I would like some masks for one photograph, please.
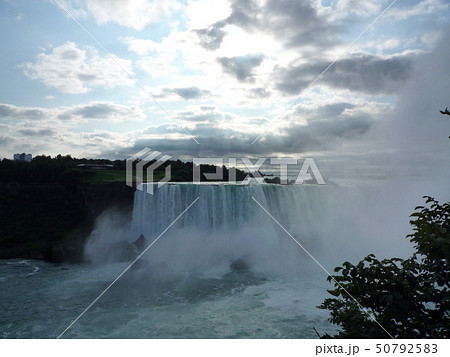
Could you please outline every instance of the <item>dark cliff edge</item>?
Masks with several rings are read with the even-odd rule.
[[[116,182],[97,184],[89,184],[67,185],[55,183],[0,182],[0,259],[24,258],[39,259],[55,262],[79,263],[83,261],[83,250],[86,239],[92,231],[96,218],[107,209],[115,209],[127,214],[131,214],[134,197],[134,188],[126,186],[123,182]]]

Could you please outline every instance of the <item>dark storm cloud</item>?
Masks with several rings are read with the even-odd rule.
[[[396,91],[407,80],[412,69],[414,55],[406,55],[393,57],[385,59],[379,57],[368,55],[363,55],[358,57],[354,57],[338,61],[332,65],[319,81],[336,88],[340,88],[372,94],[390,94]],[[325,69],[332,63],[330,62],[320,62],[317,63],[294,66],[287,68],[279,68],[275,75],[277,83],[277,88],[282,92],[288,94],[294,94],[299,93],[309,85]]]
[[[252,55],[232,57],[221,57],[216,59],[222,66],[224,72],[230,74],[238,80],[242,82],[247,81],[253,81],[253,69],[257,67],[263,62],[264,56],[260,54]]]
[[[205,29],[195,30],[200,40],[200,45],[209,50],[215,50],[219,48],[226,33],[224,29],[229,25],[234,25],[249,31],[261,31],[271,35],[287,47],[295,47],[323,45],[331,46],[337,44],[336,36],[336,32],[339,28],[338,26],[329,22],[326,17],[319,15],[316,9],[312,6],[310,1],[306,0],[293,1],[291,0],[269,0],[262,3],[258,1],[250,0],[234,0],[231,5],[231,14],[226,19],[219,21]]]

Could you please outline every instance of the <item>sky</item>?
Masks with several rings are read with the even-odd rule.
[[[329,179],[363,177],[378,179],[389,177],[423,177],[448,174],[450,153],[450,117],[438,113],[450,105],[450,0],[371,0],[78,0],[0,0],[0,157],[11,158],[14,153],[24,152],[36,155],[71,155],[76,157],[124,159],[146,147],[183,160],[199,157],[278,157],[313,158]]]

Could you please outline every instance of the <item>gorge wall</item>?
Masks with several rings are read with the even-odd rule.
[[[84,242],[89,235],[98,216],[107,209],[116,209],[126,214],[131,214],[133,205],[134,189],[121,182],[94,184],[67,185],[56,183],[0,182],[0,259],[23,258],[42,259],[54,262],[82,262]]]

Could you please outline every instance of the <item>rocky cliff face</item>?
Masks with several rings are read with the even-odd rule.
[[[0,258],[24,258],[43,259],[55,262],[81,262],[85,238],[90,234],[95,220],[105,209],[114,208],[125,211],[131,211],[133,206],[134,189],[121,182],[100,184],[86,184],[74,186],[58,184],[18,183],[13,182],[7,183],[0,182]]]

